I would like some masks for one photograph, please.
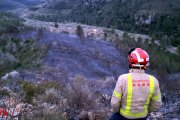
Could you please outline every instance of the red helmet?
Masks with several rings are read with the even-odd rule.
[[[128,59],[131,67],[141,67],[139,68],[144,67],[145,67],[149,65],[149,56],[146,51],[140,48],[133,48],[135,49],[131,49],[129,52]]]

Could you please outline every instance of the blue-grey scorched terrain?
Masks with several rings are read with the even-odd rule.
[[[40,73],[42,77],[43,80],[57,80],[61,78],[63,79],[66,78],[72,77],[78,74],[80,74],[87,77],[88,78],[103,78],[107,76],[114,76],[118,77],[121,74],[127,72],[128,68],[128,64],[124,55],[119,52],[115,47],[115,45],[109,42],[101,40],[95,40],[92,38],[86,38],[82,40],[81,40],[75,35],[71,35],[60,33],[56,33],[44,31],[41,36],[41,37],[38,42],[41,46],[45,45],[49,47],[41,62],[42,66],[46,66],[47,69],[43,69]],[[37,36],[38,32],[34,31],[33,31],[18,35],[18,37],[25,39],[35,38],[33,36]]]

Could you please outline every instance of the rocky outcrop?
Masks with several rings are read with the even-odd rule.
[[[19,72],[15,71],[12,71],[12,72],[6,74],[6,75],[0,78],[3,80],[8,80],[9,79],[18,80],[22,79]]]

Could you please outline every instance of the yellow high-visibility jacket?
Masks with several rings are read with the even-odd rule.
[[[144,70],[136,69],[130,69],[130,73],[126,74],[124,74],[119,77],[111,99],[111,104],[113,112],[116,113],[118,112],[125,117],[129,119],[143,118],[146,117],[149,112],[157,111],[161,106],[162,104],[161,99],[161,95],[159,87],[159,83],[157,79],[154,77],[150,75],[146,74]]]

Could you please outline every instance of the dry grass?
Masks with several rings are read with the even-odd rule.
[[[93,108],[95,104],[95,102],[93,98],[93,94],[89,88],[88,89],[87,83],[85,78],[79,75],[75,77],[73,81],[71,81],[68,87],[71,88],[68,91],[67,97],[68,97],[69,106],[75,109],[86,109]]]
[[[62,96],[61,96],[60,92],[53,88],[50,89],[45,91],[45,93],[39,97],[41,102],[42,102],[45,103],[43,102],[48,103],[55,104],[59,104],[60,100]]]

